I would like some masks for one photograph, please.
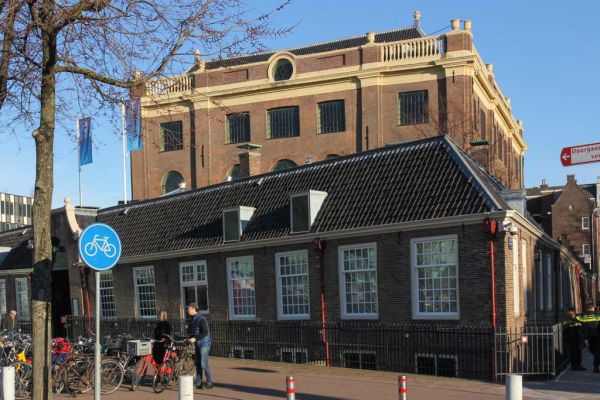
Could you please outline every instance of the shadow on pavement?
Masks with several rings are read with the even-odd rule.
[[[231,384],[221,383],[217,383],[214,387],[225,388],[239,392],[247,393],[280,399],[285,397],[285,392],[282,390],[275,390],[267,388],[259,388],[255,387]],[[300,394],[297,393],[297,396],[302,398],[302,400],[334,400],[336,399],[343,400],[342,398],[338,397],[325,396],[312,394],[308,394],[304,393]]]

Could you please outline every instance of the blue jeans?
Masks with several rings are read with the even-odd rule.
[[[196,376],[196,386],[200,385],[202,382],[202,373],[203,369],[206,377],[206,384],[212,384],[212,379],[211,374],[208,363],[208,357],[211,345],[210,343],[202,345],[197,343],[195,345],[195,354]]]

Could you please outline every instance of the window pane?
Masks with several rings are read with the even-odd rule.
[[[291,198],[292,214],[292,232],[303,232],[309,230],[309,199],[308,195],[302,195],[300,196],[295,196]]]
[[[281,108],[268,110],[268,138],[279,138],[299,136],[299,107],[287,107],[285,108]]]
[[[29,290],[27,278],[15,278],[15,284],[17,311],[18,317],[23,320],[30,320],[30,312],[29,301],[30,297],[29,294]]]
[[[231,294],[231,300],[232,316],[239,316],[254,317],[256,305],[255,302],[255,293],[254,270],[252,257],[243,259],[228,260],[230,288]]]
[[[146,268],[134,270],[135,288],[137,304],[137,312],[139,317],[154,317],[157,315],[156,310],[155,280],[153,267],[148,267]]]
[[[108,318],[116,318],[116,310],[115,295],[113,281],[112,271],[100,272],[100,294],[101,314],[101,318],[105,319]]]
[[[345,117],[344,100],[336,100],[338,101],[323,102],[318,105],[319,116],[318,123],[319,121],[318,132],[321,133],[325,133],[345,131]]]
[[[345,307],[345,311],[346,315],[355,314],[359,314],[375,315],[378,311],[376,262],[375,251],[375,247],[364,247],[362,248],[345,249],[342,251],[341,266],[343,273],[345,298],[346,302]]]
[[[246,112],[242,113],[231,114],[227,115],[227,143],[233,143],[246,142],[250,141],[250,114]]]
[[[281,298],[279,299],[281,306],[281,312],[283,316],[309,316],[309,293],[308,270],[308,258],[305,252],[288,255],[280,256],[278,261],[279,275],[279,282],[281,290]]]
[[[6,314],[7,310],[6,301],[6,280],[2,279],[1,281],[0,279],[0,312],[2,315]]]
[[[170,171],[164,178],[162,188],[162,194],[166,194],[171,192],[177,190],[184,181],[182,175],[175,171]]]
[[[238,241],[240,238],[240,231],[239,210],[232,210],[230,211],[225,211],[223,215],[224,215],[224,241]]]
[[[170,151],[179,150],[183,149],[183,142],[182,121],[174,121],[160,124],[161,146],[161,151]]]
[[[293,73],[293,65],[289,60],[285,59],[280,59],[276,64],[274,68],[273,75],[275,81],[279,81],[286,80],[290,79]]]
[[[426,123],[428,122],[428,91],[417,91],[413,92],[399,93],[399,110],[398,115],[399,121],[399,125],[408,125]]]

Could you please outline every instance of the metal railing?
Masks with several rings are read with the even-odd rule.
[[[445,36],[439,36],[437,37],[427,37],[419,39],[385,44],[381,46],[381,62],[387,62],[400,61],[439,56],[445,53]]]

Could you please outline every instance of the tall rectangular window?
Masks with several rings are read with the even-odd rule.
[[[524,241],[522,241],[522,249],[521,253],[522,259],[522,286],[523,294],[524,312],[527,313],[528,311],[528,293],[527,289],[528,287],[527,254],[527,243]]]
[[[300,135],[299,107],[295,106],[291,107],[286,107],[268,110],[267,113],[267,137],[271,139],[290,137],[295,137]]]
[[[29,303],[30,299],[28,282],[28,278],[15,278],[16,305],[18,317],[19,319],[28,321],[30,318],[30,305]]]
[[[582,223],[582,230],[589,230],[590,228],[590,218],[588,217],[582,217],[581,221]]]
[[[591,254],[590,249],[590,244],[583,244],[582,247],[582,255],[589,255]]]
[[[486,125],[486,115],[485,110],[480,110],[480,136],[482,140],[486,140],[487,138]]]
[[[318,104],[318,133],[328,133],[345,131],[345,113],[344,100],[337,100],[333,101],[323,102]]]
[[[458,288],[457,236],[446,236],[411,240],[412,275],[413,279],[413,318],[447,318],[454,319],[459,317]]]
[[[276,264],[278,315],[279,319],[308,319],[310,306],[309,299],[308,257],[307,250],[281,253],[276,254]]]
[[[339,247],[338,256],[339,263],[340,285],[341,313],[342,317],[347,318],[376,318],[378,314],[377,268],[376,249],[376,244],[371,243],[369,244]]]
[[[180,262],[180,281],[182,301],[183,306],[191,303],[195,303],[198,305],[200,312],[208,312],[208,293],[207,270],[207,265],[205,260],[200,261]]]
[[[254,272],[253,257],[247,257],[229,258],[227,261],[228,287],[229,297],[229,311],[231,319],[252,319],[256,317],[255,283],[254,276]]]
[[[520,284],[521,278],[519,274],[519,253],[518,255],[519,242],[516,236],[513,241],[513,296],[514,316],[520,316]]]
[[[4,316],[7,312],[6,297],[6,280],[4,279],[0,279],[0,314]]]
[[[424,91],[405,92],[399,94],[398,111],[398,125],[409,125],[427,123],[428,121],[428,91],[424,90]]]
[[[547,300],[547,306],[546,311],[552,311],[553,309],[554,296],[553,289],[553,260],[551,255],[547,253],[546,258],[546,278]]]
[[[100,294],[101,316],[102,319],[108,319],[116,317],[116,310],[115,293],[114,288],[112,271],[104,271],[100,273]]]
[[[235,113],[227,115],[227,143],[231,143],[250,142],[250,114],[247,112],[243,112],[241,113]]]
[[[543,311],[545,306],[544,301],[544,274],[543,265],[542,252],[538,251],[536,256],[537,264],[537,283],[536,288],[537,286],[538,306],[538,310]]]
[[[171,121],[173,122],[161,123],[160,127],[161,144],[160,151],[168,151],[183,150],[183,136],[182,121]]]
[[[138,267],[133,269],[136,304],[136,316],[142,318],[154,318],[157,316],[156,305],[155,278],[153,266],[146,266],[144,267]]]

